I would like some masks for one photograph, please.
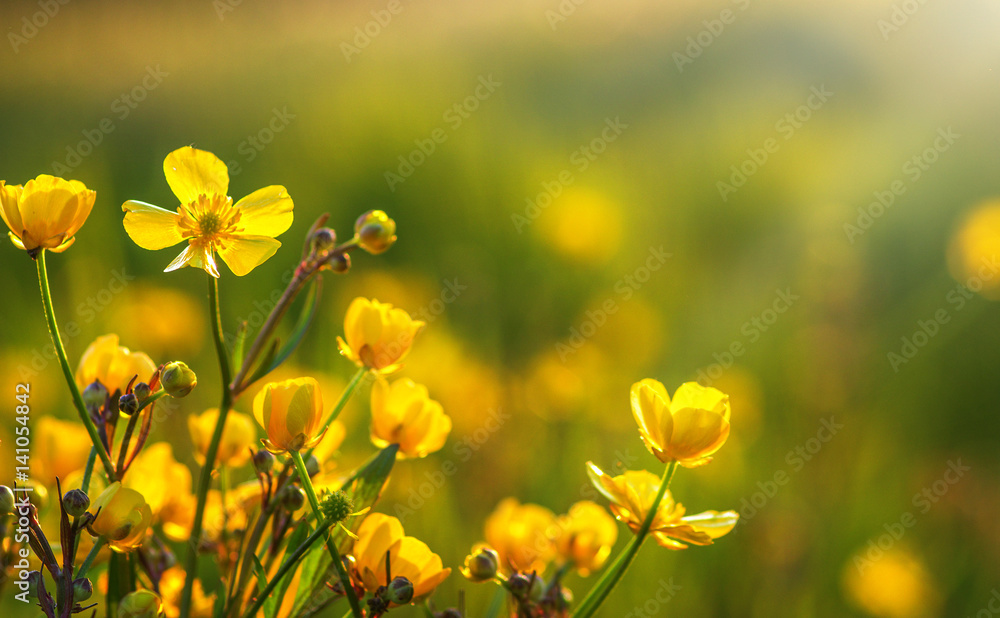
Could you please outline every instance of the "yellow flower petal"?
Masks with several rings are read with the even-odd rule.
[[[219,255],[236,276],[244,276],[275,254],[281,243],[275,239],[265,236],[238,236],[224,242],[219,248]]]
[[[172,246],[181,242],[183,238],[177,223],[179,217],[176,212],[169,211],[153,205],[133,200],[129,200],[123,204],[122,209],[126,214],[124,220],[124,226],[131,239],[142,248],[149,250],[157,250]]]
[[[15,236],[19,236],[23,231],[24,227],[18,204],[19,203],[23,188],[21,185],[6,185],[5,181],[0,181],[0,215]]]
[[[186,266],[201,268],[214,277],[219,278],[219,272],[214,257],[205,245],[194,242],[189,242],[189,244],[164,270],[164,272],[170,272]]]
[[[168,184],[181,203],[185,204],[195,201],[199,195],[213,196],[214,195],[225,196],[228,191],[229,180],[227,166],[212,153],[189,147],[183,147],[168,154],[164,162],[164,171]]]
[[[285,232],[291,225],[293,221],[293,203],[285,188],[279,185],[264,187],[256,191],[238,201],[234,207],[241,211],[239,224],[244,235],[259,236],[273,238]]]
[[[671,456],[683,462],[687,459],[699,459],[712,454],[722,446],[728,437],[730,430],[729,422],[717,413],[703,409],[685,408],[673,412],[673,432],[669,439]]]

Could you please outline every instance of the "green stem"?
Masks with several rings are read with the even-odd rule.
[[[223,336],[217,279],[209,275],[208,280],[208,291],[212,331],[221,374],[222,394],[218,418],[199,478],[196,507],[185,565],[186,576],[180,604],[180,618],[188,618],[192,599],[194,581],[197,576],[198,554],[203,528],[204,513],[208,492],[212,479],[212,474],[228,413],[232,405],[232,392],[229,387],[231,376],[231,370]]]
[[[613,563],[605,572],[581,603],[578,610],[573,614],[574,618],[588,618],[594,614],[622,577],[634,559],[647,536],[654,520],[659,506],[666,492],[677,466],[677,461],[671,461],[667,466],[662,477],[659,489],[642,524],[626,547]]]
[[[98,537],[95,542],[91,550],[80,567],[74,579],[79,579],[85,577],[91,565],[106,541],[104,537]]]
[[[325,536],[331,526],[331,522],[323,522],[293,553],[280,567],[273,578],[257,596],[256,600],[243,616],[247,618],[256,616],[261,607],[283,578],[305,555],[315,542]]]
[[[125,469],[125,462],[130,441],[139,417],[139,411],[130,416],[122,441],[120,444],[117,469],[119,474],[123,476]]]
[[[276,498],[278,491],[269,501],[266,507],[262,508],[254,528],[243,550],[242,563],[238,571],[238,580],[236,570],[232,575],[232,579],[237,582],[236,587],[230,592],[229,599],[230,606],[224,616],[234,615],[234,611],[238,605],[238,599],[242,598],[245,587],[253,567],[253,556],[256,552],[267,523],[281,502]]]
[[[336,568],[350,606],[356,618],[362,618],[363,615],[348,574],[335,544],[328,535],[326,544],[333,562]],[[320,508],[315,491],[310,479],[301,453],[293,450],[289,452],[299,476],[317,520],[318,526],[322,526],[325,518]]]
[[[96,448],[92,446],[87,462],[81,486],[81,490],[85,493],[89,493],[90,482],[96,458]]]
[[[328,417],[324,422],[321,433],[326,431],[332,423],[336,420],[343,409],[354,393],[364,377],[369,371],[365,366],[357,370],[341,395],[337,403]],[[312,454],[313,448],[306,453],[307,457]]]
[[[44,249],[37,255],[36,262],[41,294],[48,327],[52,341],[57,353],[63,373],[72,396],[73,402],[105,469],[109,482],[114,479],[114,466],[102,443],[97,429],[89,415],[69,364],[65,350],[62,342],[54,312],[46,267],[46,253]]]

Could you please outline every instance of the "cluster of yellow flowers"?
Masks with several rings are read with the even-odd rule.
[[[682,384],[671,399],[662,383],[648,378],[631,386],[631,407],[643,444],[667,466],[662,479],[645,470],[628,470],[614,478],[589,461],[586,469],[597,491],[609,500],[611,513],[634,533],[633,540],[577,608],[573,616],[592,616],[627,568],[646,536],[651,535],[661,547],[684,550],[689,544],[709,545],[735,528],[739,515],[734,511],[708,511],[688,516],[683,506],[675,501],[667,487],[678,465],[693,468],[709,463],[714,453],[725,443],[730,431],[730,398],[716,389],[693,383]],[[486,543],[475,545],[461,572],[473,582],[495,581],[508,591],[519,616],[567,616],[573,595],[559,581],[570,568],[585,576],[603,567],[617,539],[617,529],[607,511],[592,501],[580,501],[570,507],[568,514],[557,517],[547,508],[533,504],[521,504],[513,497],[501,502],[485,523]],[[547,568],[554,561],[559,565],[547,584],[544,578]]]
[[[394,378],[425,323],[386,303],[362,297],[348,305],[338,348],[358,369],[332,408],[326,403],[318,380],[308,375],[266,383],[265,378],[296,350],[316,310],[322,274],[348,272],[353,249],[380,255],[396,241],[396,223],[382,211],[369,211],[356,220],[353,237],[340,245],[323,216],[311,227],[291,282],[252,340],[245,322],[231,347],[221,336],[216,255],[240,277],[275,255],[293,221],[293,201],[284,187],[272,184],[233,203],[226,166],[213,154],[186,146],[167,155],[164,176],[181,204],[173,211],[135,200],[124,202],[124,229],[136,244],[151,251],[188,243],[165,271],[191,266],[208,273],[210,318],[223,388],[218,406],[185,416],[195,459],[202,466],[198,478],[175,458],[168,442],[148,442],[155,425],[178,410],[155,410],[160,398],[185,398],[197,385],[197,376],[180,360],[158,364],[146,354],[123,347],[117,334],[102,335],[87,347],[73,373],[61,340],[48,283],[44,254],[68,249],[91,212],[97,195],[81,183],[42,175],[21,187],[0,183],[0,210],[14,244],[36,261],[48,326],[81,424],[44,419],[44,469],[58,489],[59,544],[50,544],[39,516],[43,503],[29,508],[33,550],[42,567],[31,575],[31,595],[49,618],[85,611],[95,588],[88,573],[95,564],[107,569],[98,585],[111,616],[292,616],[344,598],[354,618],[381,616],[393,608],[427,599],[451,571],[425,543],[405,533],[399,519],[371,511],[398,460],[424,457],[444,447],[453,422],[426,387],[408,378]],[[682,385],[671,399],[661,383],[646,379],[632,386],[631,407],[645,446],[667,467],[661,479],[642,469],[611,477],[589,462],[588,472],[598,492],[610,501],[610,510],[584,499],[559,516],[543,506],[504,499],[485,523],[485,542],[476,545],[460,571],[471,581],[495,581],[508,591],[515,616],[567,616],[573,599],[559,580],[572,569],[584,577],[604,567],[618,538],[617,517],[635,536],[574,611],[581,618],[591,616],[621,577],[647,535],[669,549],[708,544],[733,529],[738,517],[734,511],[688,514],[666,489],[677,466],[704,466],[729,437],[730,403],[724,393],[692,383]],[[370,441],[380,451],[356,470],[338,477],[322,473],[346,436],[338,415],[362,383],[370,383]],[[308,289],[302,315],[282,345],[274,333],[295,298]],[[205,557],[213,558],[222,580],[206,592],[197,576]],[[235,410],[240,396],[258,381],[265,382],[252,400],[252,416]],[[187,546],[186,560],[179,565],[171,547],[179,542]],[[72,444],[60,454],[57,434]],[[251,480],[232,485],[233,474]],[[78,565],[77,550],[88,552]],[[454,617],[455,609],[434,614]]]

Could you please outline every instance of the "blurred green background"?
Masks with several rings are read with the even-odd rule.
[[[509,494],[563,513],[577,500],[591,497],[583,463],[662,470],[640,444],[627,402],[630,383],[649,376],[675,387],[700,377],[733,397],[733,435],[710,466],[678,474],[671,489],[690,511],[740,509],[744,523],[712,547],[675,552],[647,546],[600,616],[969,616],[985,611],[1000,582],[1000,542],[997,444],[999,309],[978,294],[964,294],[965,270],[948,267],[949,244],[969,210],[999,194],[1000,6],[986,0],[656,2],[652,0],[412,1],[320,2],[117,3],[74,1],[45,16],[43,2],[5,2],[0,10],[7,45],[0,51],[0,178],[18,184],[45,172],[80,180],[98,193],[96,206],[71,251],[48,260],[59,319],[80,327],[65,343],[74,360],[94,337],[112,331],[159,362],[184,358],[201,380],[180,411],[198,412],[217,403],[218,376],[208,332],[202,271],[159,272],[181,249],[144,252],[123,233],[120,205],[129,198],[176,208],[162,172],[163,156],[184,144],[212,151],[230,165],[230,193],[236,199],[268,184],[284,184],[295,201],[295,220],[276,256],[243,279],[224,270],[220,285],[227,330],[262,308],[295,262],[309,224],[324,211],[343,239],[360,212],[381,207],[398,221],[399,242],[384,256],[357,255],[349,275],[327,278],[320,318],[287,370],[321,376],[331,402],[354,369],[335,352],[345,308],[359,294],[431,316],[402,374],[425,383],[455,421],[447,446],[424,460],[400,462],[378,510],[392,514],[451,460],[458,470],[405,518],[406,532],[423,540],[456,570],[434,596],[438,608],[453,606],[464,588],[469,617],[483,614],[493,591],[465,581],[456,571],[493,507]],[[74,418],[58,367],[35,356],[47,340],[33,263],[7,243],[0,250],[3,398],[29,376],[34,414]],[[339,466],[348,468],[369,456],[367,391],[342,416],[350,429]],[[171,442],[179,460],[194,465],[184,421],[158,426],[152,438]],[[5,482],[12,465],[11,422],[0,427]],[[670,579],[680,589],[664,605],[655,594]],[[573,575],[566,583],[581,598],[590,583]],[[484,429],[497,410],[509,417],[495,433]],[[7,586],[0,608],[20,613]],[[906,512],[916,523],[892,537]]]

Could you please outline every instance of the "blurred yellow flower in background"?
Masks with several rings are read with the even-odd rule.
[[[562,560],[573,565],[580,575],[585,576],[600,568],[607,559],[618,537],[617,524],[604,508],[591,501],[580,501],[571,506],[568,513],[558,518],[559,533],[556,542],[557,551]]]
[[[81,357],[75,376],[78,387],[83,390],[93,382],[98,380],[111,394],[116,390],[124,391],[133,377],[138,376],[137,382],[149,382],[157,366],[144,352],[132,352],[127,348],[119,345],[119,338],[117,334],[109,334],[98,337],[86,349]]]
[[[363,521],[357,532],[358,537],[352,550],[358,575],[367,590],[372,593],[380,586],[387,585],[386,574],[387,552],[392,577],[406,577],[414,586],[413,602],[415,602],[431,593],[451,572],[451,568],[443,568],[441,558],[430,550],[426,544],[413,537],[405,536],[402,525],[397,518],[379,513],[371,513]]]
[[[178,565],[165,570],[162,574],[159,581],[159,589],[163,604],[164,615],[168,618],[179,618],[180,614],[179,608],[185,573],[182,567]],[[190,616],[192,618],[210,618],[212,615],[216,594],[206,596],[200,581],[196,579],[194,583]]]
[[[728,396],[714,388],[702,386],[695,382],[684,383],[677,390],[672,401],[663,384],[653,379],[645,379],[632,385],[630,396],[633,415],[639,427],[641,437],[648,450],[662,462],[678,461],[684,467],[696,467],[711,462],[711,456],[725,443],[730,431],[730,406]]]
[[[220,465],[239,466],[243,464],[251,457],[252,449],[257,442],[257,431],[255,422],[250,416],[231,410],[227,415],[221,440],[213,467]],[[199,415],[194,414],[188,415],[188,428],[194,448],[194,455],[199,464],[203,465],[219,414],[218,409],[212,408]]]
[[[842,579],[844,589],[850,601],[870,615],[886,618],[919,618],[939,615],[940,596],[929,574],[920,559],[908,550],[894,547],[873,561],[866,556],[867,548],[845,564]]]
[[[176,536],[176,527],[184,527],[190,523],[184,511],[190,507],[192,484],[192,476],[188,467],[175,460],[170,443],[159,442],[150,445],[146,445],[130,466],[122,482],[123,486],[140,492],[151,511],[154,519],[158,520],[171,537]]]
[[[948,261],[951,274],[959,283],[989,299],[996,300],[1000,299],[1000,233],[1000,198],[996,198],[979,203],[966,215],[952,237],[948,251]]]
[[[188,147],[183,147],[168,154],[164,162],[164,172],[169,186],[182,205],[174,212],[131,199],[123,204],[125,230],[135,243],[146,250],[163,249],[187,240],[189,246],[165,268],[165,273],[187,266],[201,268],[214,277],[219,277],[215,256],[216,251],[237,277],[245,275],[272,256],[282,244],[274,238],[291,227],[293,219],[293,202],[283,186],[273,185],[257,190],[234,204],[231,197],[227,196],[229,177],[226,165],[212,153]]]
[[[371,411],[372,415],[371,434],[372,442],[381,449],[391,444],[399,444],[399,455],[406,457],[423,457],[438,450],[444,445],[452,426],[451,419],[445,414],[441,405],[430,398],[426,387],[407,378],[394,381],[391,385],[384,379],[377,380],[371,390]]]
[[[345,316],[344,330],[346,339],[338,337],[338,345],[342,354],[360,367],[365,367],[383,374],[387,374],[399,369],[415,338],[425,324],[423,321],[413,320],[408,313],[389,304],[360,297],[353,300],[349,306]]]
[[[8,185],[0,179],[0,214],[10,230],[9,237],[15,246],[26,251],[33,257],[41,250],[47,249],[56,253],[64,251],[75,242],[75,234],[87,220],[96,199],[96,191],[88,190],[83,183],[42,174],[23,185]]]
[[[617,254],[623,233],[621,207],[604,195],[592,189],[572,187],[567,189],[563,195],[554,200],[545,215],[537,223],[537,231],[542,239],[557,252],[575,262],[585,264],[597,264],[605,262]]]
[[[35,420],[31,430],[31,470],[32,476],[47,486],[54,487],[57,476],[63,483],[63,490],[67,490],[66,482],[69,475],[85,466],[92,444],[88,433],[81,423],[60,420],[49,416],[40,416]]]
[[[318,382],[312,377],[303,377],[268,384],[255,396],[253,404],[254,416],[259,424],[265,429],[268,437],[261,441],[269,451],[276,453],[314,447],[322,438],[323,404]]]
[[[676,503],[668,489],[659,505],[650,528],[650,533],[661,546],[670,549],[686,549],[688,543],[696,545],[711,545],[715,539],[725,535],[734,528],[740,516],[734,511],[707,511],[685,517],[685,508],[680,503]],[[604,473],[593,462],[587,462],[588,473],[594,486],[611,502],[610,509],[618,520],[628,525],[634,533],[638,530],[646,517],[660,487],[660,478],[646,470],[636,471],[628,470],[623,475],[612,477]]]
[[[139,492],[123,487],[121,482],[115,482],[107,487],[90,506],[89,512],[97,516],[88,526],[94,536],[105,537],[112,550],[121,553],[131,551],[140,545],[152,520],[152,511]]]
[[[113,324],[121,338],[148,352],[155,357],[183,357],[196,354],[202,349],[206,336],[202,307],[190,296],[177,290],[150,285],[132,283],[109,308],[110,312],[109,324]]]
[[[501,501],[485,522],[485,533],[486,541],[499,555],[501,567],[509,571],[533,572],[542,573],[555,556],[556,548],[553,538],[558,534],[557,517],[548,509],[536,504],[521,504],[516,498],[510,497]]]

